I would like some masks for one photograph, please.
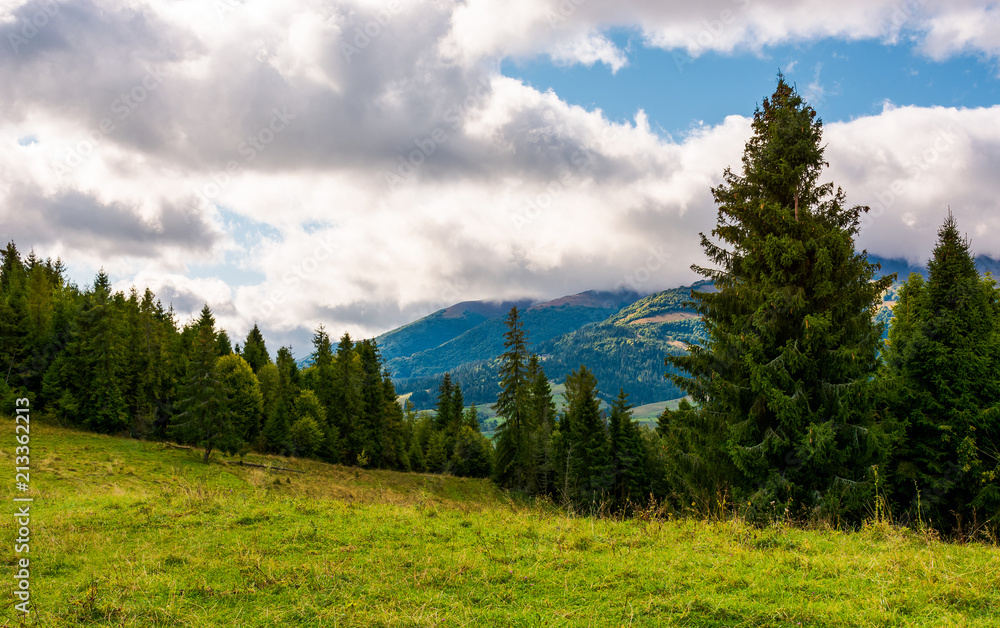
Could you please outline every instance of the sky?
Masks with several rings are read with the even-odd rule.
[[[949,206],[976,253],[1000,258],[1000,5],[960,0],[846,0],[839,2],[636,0],[284,0],[39,1],[0,3],[0,237],[42,257],[63,258],[71,279],[83,290],[102,267],[120,290],[149,287],[186,322],[207,303],[236,342],[257,322],[271,345],[290,344],[298,357],[308,354],[311,332],[322,323],[333,336],[371,337],[463,300],[525,298],[544,300],[591,289],[651,292],[693,282],[692,264],[705,264],[697,234],[711,232],[717,216],[710,192],[728,166],[738,171],[754,110],[773,90],[780,70],[823,119],[827,180],[843,188],[850,204],[868,205],[857,246],[879,256],[925,262]]]

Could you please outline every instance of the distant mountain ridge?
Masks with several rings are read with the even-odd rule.
[[[534,304],[534,300],[525,300],[490,302],[486,301],[470,301],[459,303],[433,313],[418,320],[378,336],[376,342],[383,356],[387,361],[433,349],[465,333],[486,321],[502,317],[514,306],[526,308]]]
[[[401,393],[410,393],[419,407],[430,407],[439,378],[447,371],[461,384],[468,403],[493,403],[499,390],[497,379],[498,357],[503,351],[504,318],[514,304],[521,310],[530,350],[540,354],[549,379],[561,381],[568,372],[584,364],[596,374],[603,398],[612,399],[620,388],[629,393],[631,402],[637,405],[676,398],[683,394],[666,377],[665,356],[684,352],[687,344],[700,342],[704,337],[699,315],[690,306],[691,290],[713,291],[712,283],[703,281],[641,297],[638,293],[589,291],[540,303],[527,300],[490,302],[480,301],[459,303],[375,338]],[[913,271],[927,276],[927,268],[900,260],[869,255],[869,261],[882,265],[878,276],[897,273],[897,284],[885,294],[886,304],[879,313],[878,320],[891,321],[891,308],[898,287]],[[1000,262],[984,256],[976,258],[979,271],[1000,274]]]
[[[642,297],[638,293],[626,291],[618,292],[588,291],[540,303],[523,300],[488,304],[481,302],[464,303],[441,310],[408,325],[377,337],[376,341],[394,378],[400,379],[438,375],[468,363],[494,358],[503,352],[504,318],[514,304],[519,307],[530,344],[534,345],[570,332],[588,323],[600,321]]]
[[[928,272],[927,266],[912,264],[905,259],[895,258],[885,258],[872,255],[868,255],[869,262],[881,264],[881,270],[877,273],[881,276],[897,273],[897,282],[902,283],[912,273],[921,274],[926,280]],[[991,273],[1000,279],[1000,261],[987,256],[977,256],[975,259],[977,268],[980,273]]]

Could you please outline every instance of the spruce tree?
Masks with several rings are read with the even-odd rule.
[[[1000,362],[1000,317],[997,288],[991,278],[980,278],[967,239],[961,236],[953,215],[949,210],[928,266],[927,282],[914,273],[900,290],[886,352],[886,379],[892,394],[892,411],[906,426],[906,436],[893,464],[894,480],[902,506],[912,515],[943,529],[974,520],[1000,522],[1000,478],[997,453],[1000,446],[1000,374],[995,366]]]
[[[460,425],[454,441],[451,470],[454,475],[464,477],[488,478],[492,472],[492,447],[490,441],[479,432],[466,425]]]
[[[260,430],[263,413],[263,398],[258,380],[252,369],[242,356],[233,353],[218,358],[216,365],[219,379],[230,395],[230,407],[234,415],[234,426],[241,440],[250,443],[254,442]]]
[[[435,428],[440,431],[446,431],[455,421],[453,399],[455,387],[452,381],[450,373],[445,373],[442,377],[438,390],[437,403],[435,407],[435,418],[434,420]]]
[[[461,422],[463,426],[467,426],[477,432],[481,432],[481,429],[479,421],[479,413],[476,405],[472,405],[463,413]]]
[[[83,415],[83,425],[89,429],[105,433],[117,433],[128,428],[129,422],[124,395],[121,389],[124,349],[124,331],[121,311],[116,305],[108,277],[102,269],[96,278],[92,292],[87,297],[81,323],[82,363],[87,383],[82,395],[80,411]]]
[[[313,344],[314,350],[311,356],[314,370],[312,388],[316,394],[321,404],[326,408],[330,407],[334,402],[334,356],[331,342],[329,336],[321,324],[313,335]]]
[[[337,428],[342,449],[341,460],[346,464],[353,464],[364,449],[367,441],[363,423],[364,403],[362,395],[363,376],[360,360],[354,349],[354,343],[346,332],[339,340],[334,367],[333,404],[327,408],[329,417]]]
[[[377,436],[382,452],[382,463],[384,468],[405,470],[409,467],[407,441],[405,435],[403,407],[398,402],[396,390],[388,369],[383,369],[381,387],[383,397],[383,427]]]
[[[15,244],[12,240],[4,250],[0,251],[3,259],[0,269],[0,362],[4,381],[20,386],[23,363],[27,357],[29,326],[27,291],[28,275]]]
[[[263,402],[263,407],[260,428],[255,438],[251,441],[256,449],[263,452],[268,448],[260,432],[277,411],[279,398],[279,388],[280,378],[277,367],[271,362],[263,366],[256,375],[258,380]]]
[[[593,506],[610,497],[613,481],[611,452],[606,429],[602,419],[596,379],[584,365],[570,374],[565,378],[568,402],[567,414],[570,425],[569,440],[571,444],[571,454],[569,458],[571,499],[581,506]]]
[[[624,507],[628,504],[638,504],[642,500],[647,488],[641,435],[638,426],[632,422],[632,407],[624,390],[620,389],[619,394],[612,405],[608,421],[608,431],[611,454],[613,481],[612,495],[618,507]]]
[[[318,451],[319,457],[328,462],[336,462],[340,460],[341,451],[340,433],[330,410],[336,403],[336,385],[335,358],[330,338],[321,324],[313,335],[313,344],[314,350],[311,357],[313,361],[311,382],[312,388],[321,404],[326,411],[326,421],[321,427],[323,431],[323,442]]]
[[[231,341],[226,331],[223,329],[218,332],[217,343],[217,353],[219,357],[229,355],[233,353]]]
[[[267,351],[264,339],[256,323],[246,337],[242,351],[242,355],[251,367],[256,375],[265,364],[270,363],[270,357]]]
[[[236,416],[231,403],[231,392],[223,382],[216,365],[218,359],[217,344],[217,334],[214,328],[214,318],[206,303],[196,326],[197,334],[194,339],[188,376],[182,389],[181,412],[177,414],[171,432],[186,442],[193,443],[205,449],[203,461],[207,462],[213,449],[219,449],[231,454],[237,452],[243,445]]]
[[[530,417],[529,423],[533,426],[530,442],[535,455],[534,464],[536,471],[536,483],[539,493],[550,494],[555,493],[556,457],[553,441],[553,434],[556,428],[555,424],[556,410],[548,380],[538,356],[533,353],[529,359],[527,368],[528,392],[528,401]]]
[[[294,402],[294,419],[291,424],[290,435],[294,455],[302,457],[311,457],[320,450],[328,434],[324,429],[327,425],[327,418],[325,410],[315,393],[311,390],[302,390]]]
[[[290,347],[281,347],[278,351],[275,364],[278,375],[272,414],[266,418],[262,432],[263,438],[269,451],[285,455],[293,454],[294,448],[291,438],[291,427],[295,420],[295,402],[301,392],[297,381],[297,368]]]
[[[505,352],[501,355],[500,378],[501,390],[494,408],[501,422],[495,434],[495,476],[497,483],[504,487],[531,492],[535,491],[535,464],[530,437],[532,429],[528,404],[528,391],[527,366],[528,356],[526,334],[516,306],[511,309],[505,322],[508,329],[505,335]]]
[[[871,385],[883,328],[872,319],[891,278],[874,279],[877,268],[853,248],[861,216],[868,207],[845,207],[845,193],[831,183],[818,183],[823,167],[822,122],[779,73],[777,89],[754,114],[753,133],[745,148],[741,175],[725,169],[723,184],[711,190],[719,209],[714,241],[702,233],[702,248],[717,268],[692,267],[715,282],[715,290],[691,292],[707,333],[705,345],[691,347],[687,355],[667,357],[667,363],[683,373],[671,378],[698,406],[694,417],[703,432],[718,430],[728,464],[703,482],[728,484],[738,497],[760,508],[773,502],[805,509],[819,508],[828,515],[858,514],[871,494],[870,469],[885,459],[885,439],[870,407]],[[677,455],[710,458],[711,452],[685,451]]]
[[[385,466],[382,435],[386,428],[386,413],[385,392],[383,386],[381,357],[374,339],[365,339],[356,344],[355,351],[359,357],[361,369],[361,394],[363,406],[362,419],[360,423],[359,440],[361,448],[366,454],[370,465],[381,468]]]

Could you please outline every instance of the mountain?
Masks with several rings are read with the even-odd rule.
[[[394,358],[405,357],[435,348],[471,330],[484,322],[502,317],[515,305],[520,309],[528,308],[536,302],[528,300],[495,302],[481,301],[469,301],[460,303],[434,313],[402,327],[387,332],[376,338],[377,344],[384,358],[390,362]]]
[[[638,404],[677,397],[681,394],[664,376],[664,355],[682,351],[688,342],[696,341],[700,333],[698,317],[687,305],[692,287],[683,287],[642,297],[634,293],[585,292],[534,305],[523,310],[522,315],[530,350],[539,354],[549,378],[557,382],[562,381],[567,373],[583,364],[595,372],[605,397],[612,399],[622,387],[631,395],[632,402]],[[503,316],[496,316],[432,348],[404,356],[397,353],[399,347],[429,345],[436,339],[424,341],[405,337],[429,329],[436,330],[443,311],[384,335],[394,342],[387,351],[377,338],[400,394],[412,393],[410,398],[419,407],[432,407],[436,387],[442,374],[447,371],[460,383],[467,403],[488,404],[494,402],[499,391],[496,374],[506,328]],[[695,285],[703,290],[712,286],[703,282]]]
[[[911,273],[918,273],[926,279],[928,271],[925,265],[912,264],[903,259],[893,258],[883,258],[878,256],[868,255],[869,262],[881,264],[881,270],[876,274],[880,275],[897,274],[897,284],[904,282]],[[975,258],[977,269],[984,274],[989,272],[996,276],[1000,276],[1000,261],[987,256],[979,256]]]
[[[435,376],[467,364],[495,358],[503,352],[505,325],[504,319],[511,305],[484,310],[482,305],[459,304],[376,338],[388,367],[396,379],[403,379]],[[631,292],[604,292],[588,291],[523,308],[522,319],[528,336],[529,348],[579,328],[585,324],[601,321],[639,299],[641,295]],[[449,310],[455,310],[453,316],[457,319],[453,324],[446,314]],[[494,315],[487,318],[484,311]]]
[[[684,395],[665,375],[668,370],[664,363],[665,356],[683,353],[688,345],[701,342],[703,334],[699,316],[690,306],[691,290],[708,291],[713,289],[712,283],[704,282],[664,291],[647,296],[624,308],[603,321],[585,326],[540,345],[536,351],[542,356],[547,375],[556,381],[562,381],[568,372],[584,364],[595,374],[603,399],[611,401],[621,389],[628,393],[631,404],[638,405],[677,398]]]

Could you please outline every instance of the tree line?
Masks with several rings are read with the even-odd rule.
[[[13,241],[0,253],[0,360],[6,368],[0,384],[0,407],[11,414],[15,398],[28,397],[35,412],[63,424],[103,433],[184,442],[204,447],[206,461],[215,450],[234,455],[253,451],[390,469],[441,472],[480,477],[490,476],[493,448],[480,432],[476,408],[463,412],[461,391],[446,378],[441,387],[450,402],[433,417],[398,403],[395,388],[374,340],[355,341],[345,333],[335,347],[322,325],[315,331],[310,366],[300,370],[289,347],[281,347],[272,357],[257,324],[235,348],[226,331],[218,328],[207,304],[196,319],[180,326],[172,307],[165,308],[151,291],[113,292],[107,273],[99,272],[92,286],[82,290],[67,281],[62,261],[41,260],[32,253],[23,259]]]

